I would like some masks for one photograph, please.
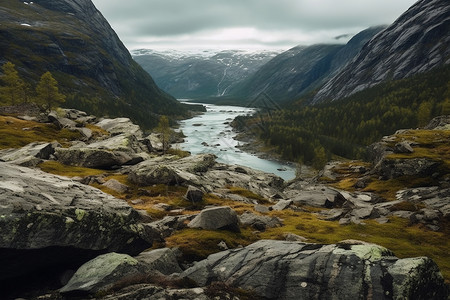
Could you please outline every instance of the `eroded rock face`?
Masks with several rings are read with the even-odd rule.
[[[421,0],[416,3],[390,26],[372,38],[361,50],[356,58],[342,69],[318,91],[313,101],[316,104],[328,99],[335,100],[343,98],[362,90],[392,79],[397,80],[421,73],[449,63],[448,59],[450,54],[449,47],[445,46],[450,42],[450,38],[448,34],[450,8],[446,0]]]
[[[194,280],[200,286],[205,286],[216,280],[225,282],[232,286],[254,291],[258,296],[273,299],[412,299],[445,299],[447,291],[444,281],[435,263],[430,259],[425,257],[405,259],[399,259],[393,256],[392,252],[380,246],[357,241],[346,241],[333,245],[324,245],[282,241],[262,240],[244,248],[226,251],[211,255],[205,260],[184,271],[181,276]]]
[[[97,189],[74,182],[69,179],[35,170],[14,165],[0,161],[0,253],[6,251],[9,255],[0,255],[0,263],[2,267],[0,273],[0,279],[17,276],[16,272],[25,273],[30,269],[45,266],[46,260],[56,263],[71,260],[71,257],[65,257],[65,253],[73,253],[75,249],[86,251],[99,252],[116,251],[132,254],[136,254],[149,247],[155,234],[150,227],[145,227],[137,222],[139,214],[125,202],[104,193]],[[49,248],[59,249],[56,255],[43,256],[42,261],[33,261],[31,253],[39,257],[40,250],[44,253],[53,253]],[[16,265],[23,260],[22,268]]]

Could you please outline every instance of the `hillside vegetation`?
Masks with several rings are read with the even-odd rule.
[[[366,146],[378,140],[383,136],[394,133],[397,129],[408,128],[416,128],[424,125],[433,117],[450,113],[450,65],[409,78],[390,82],[365,90],[340,101],[313,106],[307,105],[309,98],[304,98],[283,109],[273,111],[269,113],[262,109],[258,115],[253,117],[238,117],[234,123],[237,129],[248,132],[256,133],[266,146],[278,153],[285,159],[313,165],[319,168],[335,155],[348,158],[360,158],[364,157]]]

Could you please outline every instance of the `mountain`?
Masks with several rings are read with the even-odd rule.
[[[162,89],[178,98],[193,98],[193,99],[214,97],[226,95],[229,89],[245,78],[252,74],[268,61],[277,55],[279,51],[267,51],[252,52],[240,50],[229,50],[219,51],[207,50],[199,53],[178,51],[160,51],[145,49],[140,49],[132,52],[133,57],[143,68],[149,72],[156,82]]]
[[[0,2],[0,64],[10,61],[14,63],[20,75],[30,82],[34,84],[44,72],[50,71],[59,83],[60,89],[67,95],[66,106],[85,110],[90,113],[114,116],[128,116],[146,127],[155,126],[158,118],[152,113],[174,115],[183,114],[185,109],[171,96],[159,89],[149,74],[142,69],[132,58],[130,54],[106,20],[90,0],[36,0],[32,2],[12,0]]]
[[[318,87],[337,70],[354,58],[366,42],[385,27],[377,26],[363,31],[354,36],[346,45],[336,44],[323,44],[308,46],[298,46],[280,54],[263,66],[254,74],[231,90],[229,94],[237,98],[241,98],[252,99],[262,92],[264,92],[273,99],[279,101],[294,100]]]
[[[401,79],[431,70],[442,65],[450,63],[450,5],[448,0],[420,0],[402,15],[391,25],[370,40],[363,48],[355,60],[338,73],[319,90],[312,102],[317,103],[325,101],[332,101],[346,97],[364,89],[374,86],[382,82]]]

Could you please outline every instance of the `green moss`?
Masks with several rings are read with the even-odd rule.
[[[75,211],[76,219],[79,221],[81,221],[84,217],[86,213],[86,211],[82,209],[77,208]]]

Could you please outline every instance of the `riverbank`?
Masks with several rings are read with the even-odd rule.
[[[186,137],[183,143],[176,145],[183,150],[191,152],[193,154],[202,154],[207,153],[216,155],[219,162],[234,165],[239,165],[248,167],[277,175],[287,181],[294,179],[296,177],[297,167],[295,164],[285,162],[273,156],[264,156],[262,152],[257,155],[241,147],[243,144],[236,139],[237,134],[231,125],[237,116],[243,116],[252,114],[255,110],[254,108],[241,107],[237,106],[219,106],[211,104],[206,104],[206,112],[187,120],[180,121],[179,128]]]

